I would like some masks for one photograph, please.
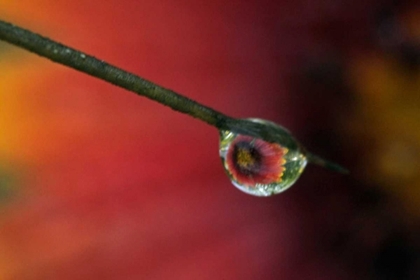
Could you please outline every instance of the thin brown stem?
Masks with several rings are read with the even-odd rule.
[[[104,61],[49,39],[33,32],[0,20],[0,39],[47,58],[53,61],[67,66],[123,88],[156,101],[177,111],[184,113],[201,120],[219,129],[226,129],[225,123],[231,119],[231,118],[213,109],[181,95],[171,90],[162,87],[138,76],[111,65]]]
[[[49,39],[33,32],[0,20],[0,39],[61,64],[72,68],[143,96],[156,101],[175,110],[201,120],[215,127],[220,130],[227,130],[260,138],[270,142],[276,142],[290,149],[298,149],[297,141],[291,136],[289,132],[283,129],[279,129],[274,126],[248,120],[231,118],[213,109],[181,95],[171,90],[162,87],[138,76],[123,70],[104,61]],[[312,154],[308,154],[308,161],[345,174],[347,170],[336,164],[325,160]]]

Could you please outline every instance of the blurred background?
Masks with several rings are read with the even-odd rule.
[[[343,164],[352,171],[347,177],[310,165],[295,186],[281,195],[267,198],[252,197],[235,189],[225,175],[218,154],[218,133],[214,128],[153,102],[4,43],[0,41],[0,279],[357,279],[420,279],[420,43],[420,6],[418,1],[367,0],[363,1],[304,0],[292,1],[90,0],[0,0],[0,17],[84,51],[194,99],[234,117],[257,117],[272,120],[290,129],[309,150]]]

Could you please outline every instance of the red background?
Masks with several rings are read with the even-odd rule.
[[[395,6],[385,1],[159,1],[112,0],[104,1],[0,0],[0,17],[93,55],[185,95],[234,117],[258,117],[272,120],[286,126],[313,151],[341,162],[353,172],[346,177],[310,165],[293,188],[281,195],[269,198],[257,198],[242,193],[232,186],[225,175],[218,154],[218,133],[214,128],[148,100],[6,44],[0,44],[0,161],[1,177],[0,232],[0,279],[372,279],[415,279],[418,272],[418,170],[420,160],[419,145],[419,70],[405,65],[399,44],[417,42],[419,37],[418,5],[409,2]],[[392,18],[402,39],[382,32],[384,18]]]

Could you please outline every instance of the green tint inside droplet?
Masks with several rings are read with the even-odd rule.
[[[255,122],[267,126],[268,130],[273,132],[273,135],[281,135],[278,141],[272,142],[268,142],[255,136],[246,135],[230,131],[220,131],[220,155],[222,159],[224,167],[233,184],[239,189],[249,194],[257,196],[270,196],[284,191],[292,186],[302,173],[307,163],[307,159],[296,140],[291,136],[289,132],[277,124],[267,121],[259,119],[249,119],[249,121]]]

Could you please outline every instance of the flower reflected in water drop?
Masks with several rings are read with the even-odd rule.
[[[232,132],[234,131],[220,131],[220,148],[219,152],[226,172],[234,186],[246,193],[257,196],[269,196],[280,193],[291,187],[300,176],[306,166],[307,160],[305,154],[301,151],[300,146],[290,134],[288,131],[274,123],[265,120],[257,119],[248,119],[248,121],[260,124],[266,127],[275,136],[274,141],[266,141],[262,137]]]
[[[264,184],[279,183],[282,179],[285,161],[284,156],[288,151],[288,150],[275,143],[271,143],[250,136],[238,135],[228,148],[226,161],[227,167],[230,172],[232,177],[240,184],[247,187],[254,187],[258,184]]]

